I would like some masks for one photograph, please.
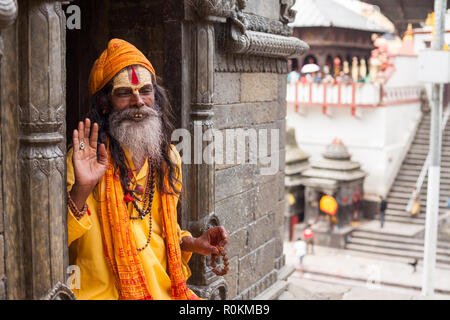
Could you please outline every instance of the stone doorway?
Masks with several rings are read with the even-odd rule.
[[[104,0],[75,0],[62,8],[66,9],[69,5],[77,5],[81,12],[81,29],[67,29],[66,34],[66,62],[67,72],[66,95],[67,106],[66,121],[67,127],[66,134],[68,146],[71,142],[73,129],[75,129],[78,121],[84,117],[90,108],[90,99],[88,91],[88,79],[92,65],[106,47],[109,40],[113,38],[120,38],[133,44],[147,56],[155,69],[157,76],[162,78],[157,81],[169,90],[176,120],[175,126],[179,127],[181,123],[180,101],[181,91],[181,32],[174,31],[174,27],[180,26],[181,22],[169,17],[168,15],[176,15],[183,7],[182,1],[176,7],[169,1],[122,0],[118,1]]]

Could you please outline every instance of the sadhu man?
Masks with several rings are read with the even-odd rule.
[[[209,229],[198,238],[193,238],[189,232],[181,230],[177,221],[176,207],[181,188],[181,160],[170,139],[173,128],[170,122],[170,105],[164,89],[157,84],[154,70],[150,62],[137,48],[123,40],[113,39],[92,68],[89,80],[89,87],[93,102],[89,117],[79,123],[77,129],[73,131],[73,147],[69,150],[67,158],[68,216],[68,235],[70,262],[80,268],[80,287],[73,290],[78,299],[199,299],[187,286],[185,281],[191,274],[187,263],[193,252],[203,255],[223,255],[228,241],[228,234],[222,226]]]

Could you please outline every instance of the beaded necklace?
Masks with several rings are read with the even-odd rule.
[[[138,213],[138,216],[130,216],[130,220],[143,220],[147,214],[149,217],[149,232],[146,243],[142,248],[137,248],[137,251],[141,251],[145,249],[149,244],[151,239],[152,227],[152,220],[151,209],[154,195],[155,183],[155,177],[156,165],[150,161],[150,158],[148,158],[148,162],[150,166],[149,170],[147,170],[145,189],[145,197],[141,200],[134,194],[136,190],[131,190],[131,197],[129,192],[124,198],[126,202],[131,202]],[[137,201],[142,202],[142,209],[138,207]],[[129,176],[128,181],[128,186],[129,188],[131,178]],[[145,205],[148,202],[147,208],[144,211]]]

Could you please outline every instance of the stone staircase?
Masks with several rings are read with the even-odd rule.
[[[430,114],[424,114],[420,123],[409,151],[406,156],[395,180],[387,197],[387,206],[385,218],[385,228],[380,229],[378,221],[372,221],[370,226],[355,229],[347,240],[346,249],[371,254],[394,257],[409,263],[414,259],[422,260],[424,244],[423,238],[425,223],[427,188],[428,179],[426,176],[420,192],[421,205],[420,212],[417,216],[412,216],[406,209],[409,199],[426,159],[429,148]],[[447,198],[450,194],[450,123],[444,129],[442,142],[441,175],[439,213],[441,218],[447,211]],[[437,258],[437,265],[450,266],[450,242],[440,241],[438,245]]]

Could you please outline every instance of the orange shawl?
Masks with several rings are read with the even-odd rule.
[[[116,286],[121,300],[153,300],[149,292],[142,264],[132,236],[131,227],[122,187],[117,175],[115,177],[111,157],[108,150],[109,167],[100,182],[98,188],[100,196],[100,207],[99,212],[102,234],[104,253],[114,276]],[[161,197],[164,227],[166,238],[167,259],[170,279],[171,279],[171,291],[172,299],[179,300],[189,300],[200,299],[186,286],[186,280],[182,271],[181,252],[177,232],[177,212],[176,207],[179,196],[162,193]],[[170,186],[166,178],[165,185]],[[151,250],[149,246],[146,250]]]

